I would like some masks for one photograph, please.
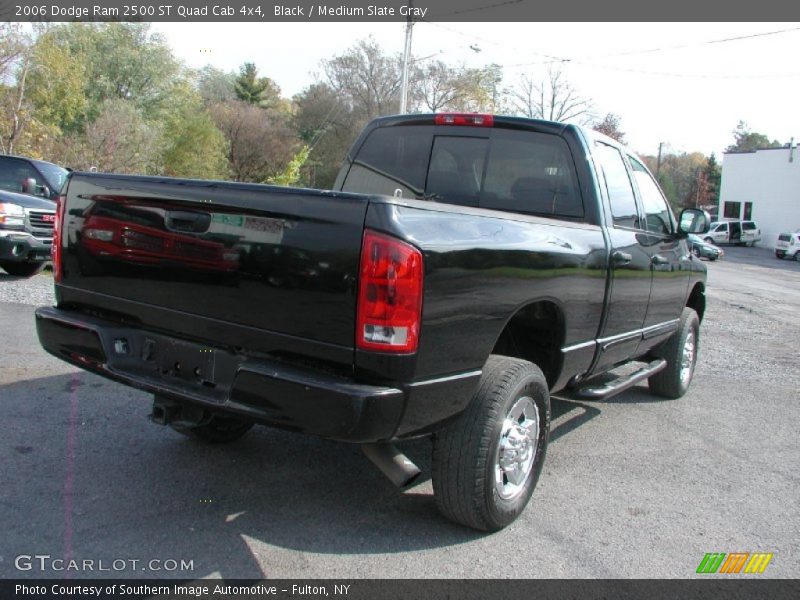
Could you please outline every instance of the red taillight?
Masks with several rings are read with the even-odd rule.
[[[398,353],[409,353],[417,351],[422,303],[423,260],[421,252],[411,245],[392,237],[367,230],[364,234],[361,252],[360,274],[356,326],[356,346],[361,349]]]
[[[490,114],[439,113],[435,115],[435,125],[473,126],[492,127],[494,117]]]
[[[53,263],[53,274],[55,282],[60,282],[62,277],[62,251],[61,236],[64,219],[66,200],[66,196],[58,196],[56,199],[57,207],[54,225],[54,229],[51,252]]]

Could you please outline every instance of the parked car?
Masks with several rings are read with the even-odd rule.
[[[800,260],[800,230],[798,230],[793,233],[781,233],[778,237],[774,250],[776,257],[780,259],[787,258],[793,258],[796,260]]]
[[[706,241],[694,234],[689,234],[687,238],[692,254],[698,258],[707,258],[712,261],[714,261],[724,256],[724,251],[719,247]]]
[[[546,121],[472,114],[386,116],[369,123],[348,153],[332,192],[261,185],[90,173],[71,173],[58,212],[83,215],[93,201],[116,204],[114,231],[135,230],[140,208],[149,210],[148,226],[205,242],[213,237],[212,224],[244,222],[245,228],[226,227],[227,242],[239,248],[240,259],[234,287],[206,277],[175,281],[168,266],[155,263],[147,269],[124,268],[125,255],[117,252],[115,269],[87,274],[82,267],[84,236],[69,236],[62,225],[56,233],[53,258],[57,305],[35,311],[40,343],[54,356],[100,375],[154,393],[152,420],[207,442],[235,441],[258,423],[362,445],[365,454],[400,488],[411,484],[421,471],[393,445],[395,441],[432,436],[432,483],[437,506],[448,519],[479,530],[495,531],[511,523],[527,505],[542,471],[549,437],[551,391],[583,399],[603,399],[647,380],[652,393],[674,399],[686,393],[693,378],[705,305],[706,266],[690,256],[686,236],[707,231],[708,213],[689,207],[676,219],[651,173],[630,150],[591,129]],[[622,365],[634,367],[624,373],[602,377]],[[252,261],[250,250],[271,247]]]
[[[54,225],[56,214],[56,203],[48,199],[17,193],[8,192],[0,190],[0,267],[11,275],[29,277],[39,272],[50,259]]]
[[[709,230],[706,234],[704,240],[713,244],[732,244],[748,246],[752,246],[757,242],[761,240],[761,230],[754,221],[747,220],[745,221],[730,221],[712,222]]]
[[[62,167],[53,163],[20,156],[0,155],[0,190],[27,194],[52,200],[56,199],[66,179],[68,171]]]

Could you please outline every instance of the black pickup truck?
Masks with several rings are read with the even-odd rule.
[[[52,354],[82,368],[154,393],[153,420],[212,443],[235,440],[256,422],[363,445],[364,451],[398,486],[408,485],[420,472],[393,444],[400,440],[429,435],[433,441],[432,479],[437,506],[447,518],[480,530],[498,530],[513,521],[526,506],[541,471],[548,441],[551,393],[587,399],[606,397],[647,379],[652,392],[672,399],[683,395],[690,383],[697,357],[699,326],[705,307],[705,267],[690,254],[685,236],[707,229],[708,215],[689,208],[676,220],[648,170],[638,158],[608,138],[576,126],[491,115],[442,114],[386,117],[369,124],[349,151],[333,192],[197,180],[71,173],[60,204],[54,254],[57,305],[36,310],[40,343]],[[624,364],[624,375],[608,373]]]

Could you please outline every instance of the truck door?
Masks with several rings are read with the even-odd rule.
[[[606,316],[602,329],[598,334],[598,353],[593,371],[601,371],[634,355],[640,343],[650,295],[651,279],[651,255],[644,242],[650,243],[644,230],[633,186],[622,155],[616,147],[600,142],[596,142],[594,155],[598,162],[600,186],[607,196],[607,203],[610,210],[608,231],[610,240],[610,292],[608,296]]]
[[[650,257],[652,280],[647,312],[643,328],[643,341],[645,345],[653,345],[666,337],[675,330],[687,297],[691,271],[691,260],[688,246],[685,240],[676,237],[675,233],[677,224],[666,200],[652,177],[644,165],[629,154],[628,158],[644,214],[643,226],[647,233],[640,238],[644,243],[642,248]]]

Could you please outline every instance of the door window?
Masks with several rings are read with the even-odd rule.
[[[599,160],[609,199],[613,221],[616,227],[639,228],[639,217],[635,197],[629,176],[621,154],[617,149],[601,142],[596,142],[596,154]]]
[[[628,156],[633,170],[633,175],[638,187],[642,200],[645,216],[645,230],[655,233],[666,235],[672,234],[674,230],[674,221],[672,213],[658,186],[644,166],[636,158]]]

